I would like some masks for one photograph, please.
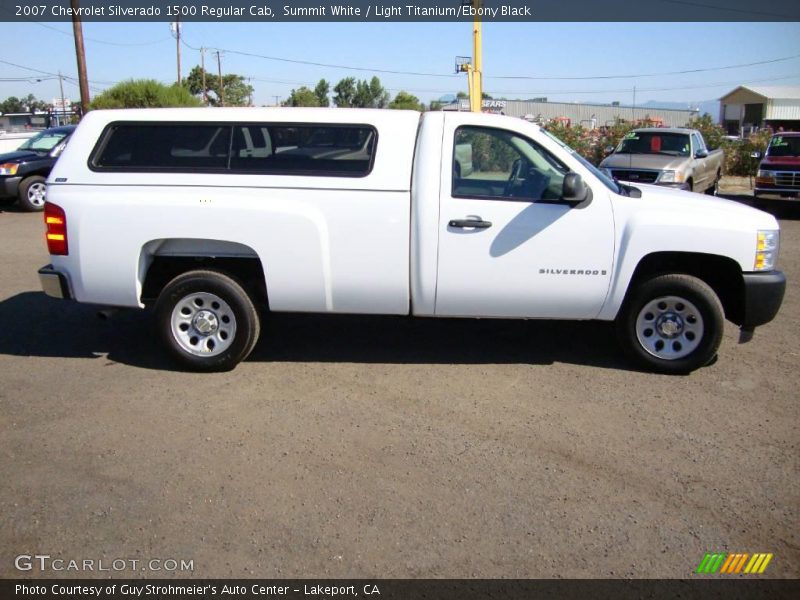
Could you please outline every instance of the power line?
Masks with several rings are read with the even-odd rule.
[[[791,15],[768,12],[740,9],[696,2],[690,2],[686,0],[659,0],[663,2],[693,7],[707,8],[719,11],[735,12],[737,13],[751,15],[758,15],[776,17],[783,19],[790,19],[798,15]]]
[[[707,68],[645,74],[610,75],[596,76],[566,77],[543,77],[521,76],[500,76],[488,77],[492,79],[513,79],[536,80],[596,80],[638,78],[661,76],[693,74],[714,71],[729,70],[754,66],[778,63],[800,58],[800,54],[792,56],[741,64]]]
[[[165,38],[150,42],[114,42],[105,40],[101,40],[90,37],[86,37],[83,39],[99,44],[124,47],[139,47],[160,44],[171,39],[172,38]],[[28,21],[28,22],[57,32],[68,37],[72,37],[73,34],[38,21]]]
[[[692,74],[715,71],[728,70],[778,63],[800,58],[800,54],[790,56],[738,64],[667,72],[603,75],[569,77],[559,76],[555,77],[545,76],[541,77],[517,75],[486,76],[486,79],[554,80],[590,80],[623,79]],[[215,47],[212,49],[243,56],[288,63],[347,70],[388,74],[451,78],[459,78],[459,75],[410,71],[394,70],[327,63],[266,55]],[[188,48],[198,51],[201,49],[191,45],[184,40],[183,42]]]

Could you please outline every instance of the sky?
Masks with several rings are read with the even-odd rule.
[[[800,85],[800,23],[485,23],[484,28],[484,91],[495,97],[520,98],[546,97],[553,101],[631,104],[635,87],[637,104],[653,101],[697,103],[718,98],[741,84]],[[454,75],[455,57],[472,55],[471,23],[188,23],[183,24],[182,75],[201,62],[198,47],[222,48],[222,72],[239,74],[251,79],[255,105],[270,105],[289,96],[290,90],[304,85],[312,86],[323,77],[334,85],[343,77],[369,78],[376,74],[392,95],[405,89],[426,102],[467,89],[466,75]],[[119,81],[132,78],[153,78],[170,84],[176,80],[176,46],[168,23],[87,23],[83,24],[86,45],[88,74],[93,95]],[[77,71],[70,23],[0,23],[3,50],[0,54],[0,97],[33,95],[48,102],[60,96],[58,81],[38,71],[76,76]],[[258,55],[363,68],[359,70],[306,65],[235,54],[233,50]],[[739,65],[787,57],[795,58],[768,64],[675,75],[663,73]],[[77,85],[67,80],[64,95],[78,99]],[[216,56],[206,52],[206,69],[216,71]],[[381,73],[375,69],[414,72],[418,75]],[[638,75],[624,78],[577,79],[617,75]],[[503,77],[570,78],[574,79],[507,79]],[[11,78],[29,78],[25,81],[5,81]]]

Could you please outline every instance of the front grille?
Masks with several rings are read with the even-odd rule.
[[[615,178],[619,180],[626,181],[644,183],[654,183],[657,179],[660,171],[634,170],[612,169],[612,173]]]
[[[776,187],[787,188],[800,188],[800,172],[784,171],[779,171],[775,173],[775,183]]]

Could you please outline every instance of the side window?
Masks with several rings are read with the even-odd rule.
[[[231,127],[218,125],[160,125],[139,123],[114,125],[107,134],[103,146],[95,156],[93,163],[95,167],[118,168],[135,170],[182,169],[192,170],[205,169],[227,169]]]
[[[694,147],[694,151],[695,153],[700,150],[707,150],[703,140],[701,136],[696,133],[692,134]]]
[[[371,170],[376,147],[376,131],[370,127],[363,126],[300,125],[246,125],[234,127],[234,142],[230,169],[235,171],[295,175],[345,176],[358,177],[367,175]]]
[[[145,172],[162,170],[191,172],[228,170],[241,173],[361,177],[371,172],[377,145],[377,131],[367,125],[255,124],[205,124],[136,122],[111,124],[92,156],[91,165],[94,169],[113,169]]]
[[[512,132],[499,129],[465,126],[456,130],[454,143],[452,193],[453,197],[533,200],[558,199],[561,195],[564,177],[568,171],[565,166],[537,144]]]

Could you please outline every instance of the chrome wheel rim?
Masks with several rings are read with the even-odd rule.
[[[44,183],[35,182],[28,187],[27,194],[28,201],[35,206],[43,206],[45,202],[45,197],[46,187]]]
[[[231,345],[235,337],[237,326],[235,316],[229,304],[217,295],[204,292],[196,292],[183,297],[174,307],[171,317],[171,330],[174,338],[183,350],[195,356],[212,357],[224,353]]]
[[[697,349],[703,338],[704,325],[701,313],[693,303],[683,298],[675,296],[663,296],[648,302],[639,312],[636,322],[636,333],[639,343],[649,354],[664,360],[677,360],[687,356]]]

